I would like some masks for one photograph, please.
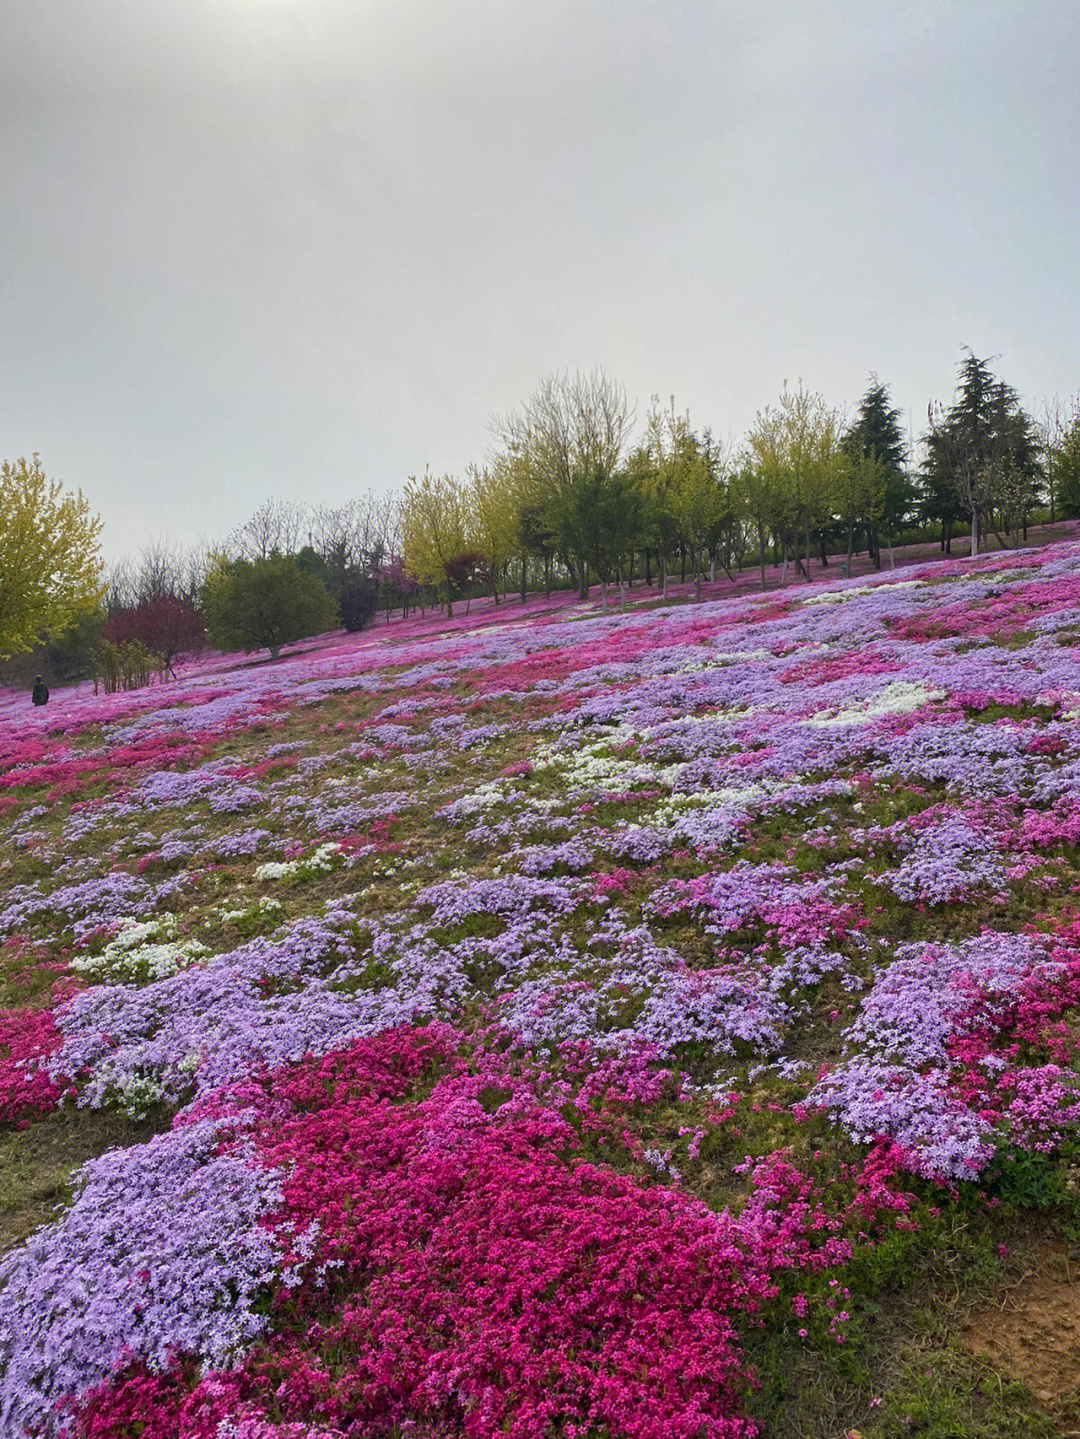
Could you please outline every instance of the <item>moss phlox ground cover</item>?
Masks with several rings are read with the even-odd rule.
[[[163,688],[104,697],[59,693],[42,713],[0,698],[0,1122],[29,1130],[64,1108],[156,1117],[161,1133],[85,1163],[49,1224],[0,1259],[0,1430],[11,1435],[217,1439],[431,1436],[735,1439],[760,1433],[772,1381],[761,1356],[807,1356],[865,1395],[865,1428],[887,1419],[868,1366],[876,1291],[955,1215],[1050,1204],[1076,1190],[1080,971],[1080,546],[1073,544],[730,600],[652,608],[612,617],[540,601],[452,622],[399,622],[354,636],[330,635],[270,666],[214,656]]]

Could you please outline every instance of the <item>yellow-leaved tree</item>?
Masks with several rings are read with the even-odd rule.
[[[404,566],[407,573],[422,583],[445,586],[448,619],[452,614],[452,599],[448,567],[468,550],[468,510],[466,497],[460,482],[450,475],[435,476],[426,471],[422,478],[410,477],[405,487],[402,509],[402,543]]]
[[[470,464],[467,469],[468,529],[477,551],[483,556],[495,604],[499,602],[498,580],[517,548],[518,518],[515,490],[501,466],[481,468]]]
[[[24,459],[0,464],[0,660],[29,651],[43,639],[60,633],[81,613],[96,606],[104,594],[103,567],[99,546],[100,518],[91,514],[81,491],[67,492],[59,481],[47,479],[36,451],[30,464]]]
[[[787,391],[786,384],[776,407],[768,406],[758,414],[746,440],[755,467],[776,479],[778,505],[770,526],[784,545],[784,576],[786,580],[788,544],[792,549],[796,568],[810,581],[809,558],[812,532],[827,520],[839,465],[841,414],[827,405],[820,395],[806,391],[801,383],[796,391]],[[805,566],[799,556],[799,541],[804,540]]]

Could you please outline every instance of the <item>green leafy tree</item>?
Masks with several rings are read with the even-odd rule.
[[[36,452],[30,464],[24,459],[0,464],[0,659],[32,650],[41,640],[61,634],[82,611],[96,609],[106,589],[99,546],[101,519],[91,514],[81,491],[66,493],[60,481],[47,480]]]
[[[378,603],[378,582],[369,576],[354,573],[354,578],[346,583],[341,593],[338,603],[342,623],[346,631],[350,633],[358,632],[374,619]]]
[[[916,511],[916,490],[909,472],[890,469],[886,471],[884,483],[882,522],[889,546],[891,568],[895,567],[893,545],[895,537]]]
[[[768,477],[775,509],[769,526],[785,547],[792,545],[796,566],[809,581],[810,534],[827,519],[839,452],[839,417],[820,396],[806,391],[801,385],[793,392],[785,388],[776,406],[769,406],[759,412],[747,438],[752,467]],[[805,568],[799,558],[799,539],[804,540]]]
[[[530,558],[536,558],[543,562],[545,596],[550,598],[551,586],[551,565],[557,546],[556,538],[552,531],[550,509],[542,502],[527,502],[520,506],[517,513],[517,543],[520,555],[521,571],[521,601],[525,603],[527,592],[527,565]]]
[[[575,511],[576,502],[571,493],[577,486],[594,486],[598,474],[610,477],[617,473],[632,419],[623,390],[598,369],[587,375],[554,375],[542,379],[533,396],[518,413],[494,422],[494,431],[510,456],[524,462],[532,483],[538,487],[548,518],[547,529],[566,544],[578,530],[566,521]],[[579,570],[581,598],[588,598],[588,556],[578,549],[565,552],[568,565]],[[583,503],[587,509],[592,502],[587,496]]]
[[[1052,526],[1059,516],[1074,517],[1080,515],[1080,393],[1063,400],[1057,396],[1050,400],[1044,400],[1040,414],[1034,425],[1045,497],[1049,506],[1049,521]]]
[[[519,533],[517,498],[513,485],[506,483],[506,477],[498,465],[487,468],[471,465],[467,469],[466,502],[469,534],[475,545],[475,550],[484,557],[484,573],[490,585],[494,603],[499,604],[498,582],[518,547]]]
[[[735,512],[748,527],[757,542],[759,566],[762,590],[766,589],[765,557],[767,538],[773,529],[782,506],[782,486],[778,470],[767,458],[763,460],[755,455],[747,454],[733,475],[731,482],[731,499]]]
[[[873,451],[866,453],[857,451],[843,453],[835,475],[832,499],[833,510],[846,536],[846,554],[849,568],[852,558],[854,534],[860,528],[866,528],[872,554],[876,554],[872,539],[884,515],[885,503],[886,473],[884,464]]]
[[[585,567],[594,569],[601,583],[602,612],[607,613],[607,587],[613,578],[622,578],[622,565],[640,532],[642,500],[640,490],[632,477],[621,471],[610,473],[599,467],[589,474],[580,477],[563,493],[554,518],[561,545],[580,556]]]
[[[879,527],[888,522],[890,535],[907,503],[910,488],[903,480],[907,458],[906,447],[900,425],[901,411],[891,404],[887,387],[873,373],[855,419],[842,438],[840,448],[846,463],[838,472],[836,499],[839,517],[847,536],[848,559],[850,564],[855,529],[865,529],[868,548],[876,565],[880,569]]]
[[[706,543],[710,564],[710,580],[714,580],[717,559],[730,580],[734,580],[734,570],[741,568],[747,544],[748,531],[736,501],[736,491],[734,483],[734,469],[723,449],[715,443],[710,427],[705,427],[701,439],[701,458],[706,470],[717,490],[719,511],[715,522],[708,530]]]
[[[950,486],[961,512],[970,517],[971,553],[978,553],[980,536],[990,526],[994,506],[1014,507],[1022,492],[1032,493],[1037,469],[1037,446],[1031,421],[1022,410],[1016,390],[993,377],[989,359],[978,359],[969,348],[959,367],[960,374],[956,397],[947,411],[930,406],[931,427],[925,439],[927,455],[925,472],[932,487]]]
[[[294,556],[274,555],[264,559],[219,560],[209,573],[203,587],[202,606],[211,642],[223,650],[239,649],[248,652],[268,647],[272,660],[277,658],[283,645],[325,631],[337,623],[337,607],[319,578],[304,572]]]
[[[643,496],[642,523],[645,541],[658,555],[662,592],[666,597],[669,559],[672,550],[703,542],[704,532],[718,519],[719,509],[701,526],[703,508],[708,506],[705,493],[711,481],[699,442],[690,425],[688,413],[677,413],[673,395],[667,408],[661,408],[658,396],[653,395],[647,419],[644,443],[631,457],[630,472],[636,476]],[[694,529],[695,539],[687,531],[688,524]]]
[[[445,587],[447,616],[452,618],[452,581],[448,567],[461,555],[472,548],[469,542],[469,519],[467,498],[462,484],[451,475],[435,476],[426,471],[422,478],[410,477],[404,493],[402,517],[403,556],[406,573],[421,582]]]
[[[1000,438],[990,489],[987,522],[1001,545],[1017,545],[1026,533],[1029,514],[1039,501],[1043,478],[1038,455],[1038,439],[1033,422],[1020,405],[1014,390],[1000,383],[995,387],[993,421]],[[1006,531],[1003,537],[999,524]]]
[[[672,507],[680,539],[689,550],[695,581],[695,598],[700,600],[703,575],[700,561],[717,535],[725,507],[725,497],[709,455],[695,440],[693,453],[682,467],[673,490]]]
[[[1059,441],[1055,446],[1051,461],[1055,468],[1055,476],[1062,513],[1073,518],[1080,514],[1080,396],[1075,400],[1071,420],[1064,425]]]
[[[68,626],[51,640],[48,646],[48,665],[54,674],[65,679],[76,680],[88,677],[92,671],[93,656],[98,644],[105,617],[104,608],[100,607],[80,611]]]

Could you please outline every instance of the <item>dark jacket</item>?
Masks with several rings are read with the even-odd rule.
[[[32,694],[33,703],[38,706],[46,704],[49,698],[49,690],[40,677],[35,683],[33,687]]]

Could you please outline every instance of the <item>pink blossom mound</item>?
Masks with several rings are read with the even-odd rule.
[[[54,1108],[62,1092],[62,1086],[51,1079],[43,1063],[61,1044],[52,1010],[0,1010],[0,1123],[24,1123],[31,1115],[47,1113]]]
[[[752,593],[750,580],[671,605],[637,585],[625,615],[565,595],[321,636],[273,662],[207,654],[168,683],[110,696],[59,690],[40,714],[23,697],[0,693],[0,936],[8,1009],[0,1010],[0,1122],[32,1124],[65,1105],[157,1120],[163,1132],[85,1163],[46,1226],[0,1258],[0,1430],[21,1439],[564,1439],[750,1436],[773,1400],[752,1371],[754,1347],[813,1362],[870,1341],[882,1265],[898,1274],[954,1230],[942,1213],[957,1195],[991,1254],[996,1200],[1065,1202],[1080,1153],[1080,643],[1080,542]]]
[[[741,1214],[715,1213],[689,1196],[588,1160],[581,1153],[583,1133],[616,1146],[626,1106],[657,1089],[647,1059],[611,1064],[574,1096],[572,1086],[493,1054],[466,1056],[464,1035],[439,1027],[393,1032],[240,1088],[232,1101],[209,1100],[191,1116],[228,1113],[229,1102],[257,1115],[254,1132],[262,1161],[282,1173],[288,1233],[319,1233],[310,1276],[286,1305],[277,1334],[252,1350],[242,1368],[194,1384],[181,1369],[164,1379],[136,1373],[84,1399],[78,1432],[94,1439],[146,1423],[143,1434],[209,1438],[222,1418],[266,1404],[279,1423],[371,1435],[414,1423],[424,1432],[527,1439],[560,1424],[567,1435],[604,1431],[637,1439],[735,1439],[758,1431],[739,1411],[747,1383],[734,1322],[776,1294],[775,1277],[785,1269],[815,1271],[844,1261],[849,1253],[805,1178],[777,1157],[753,1168],[751,1198]]]

